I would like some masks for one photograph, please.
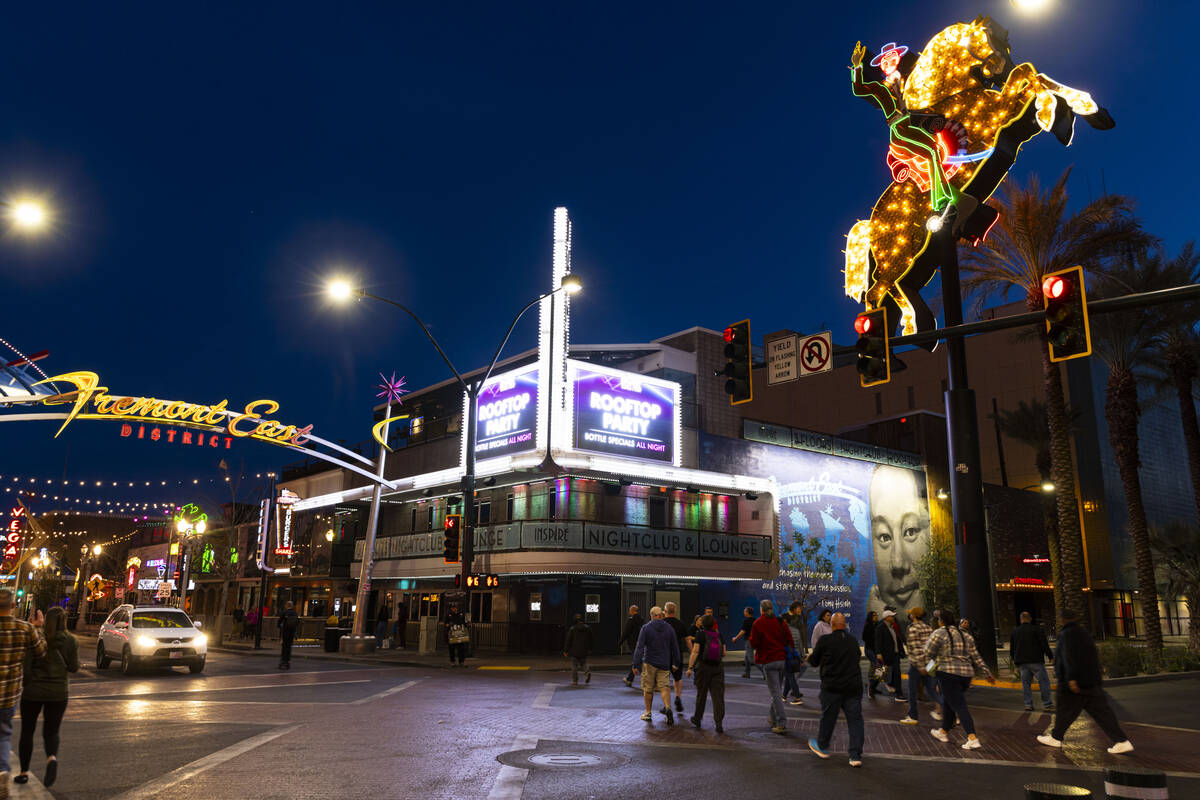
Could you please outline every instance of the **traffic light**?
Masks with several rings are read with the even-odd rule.
[[[1086,302],[1083,267],[1078,266],[1048,274],[1043,278],[1042,289],[1046,330],[1050,351],[1050,361],[1057,362],[1091,355],[1090,332]]]
[[[888,330],[886,308],[881,308],[860,313],[854,323],[855,330],[859,335],[856,346],[857,356],[856,367],[860,377],[860,385],[864,387],[887,383],[891,377],[890,349],[888,341]]]
[[[736,405],[753,400],[750,327],[748,319],[729,326],[724,331],[725,348],[724,353],[728,361],[722,374],[726,376],[725,390],[730,396],[730,405]]]
[[[445,518],[444,531],[444,546],[443,555],[444,563],[460,563],[460,545],[462,518],[462,514],[447,514]]]

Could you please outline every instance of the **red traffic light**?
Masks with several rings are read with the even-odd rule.
[[[866,315],[861,315],[856,318],[854,325],[855,330],[858,334],[863,335],[869,333],[872,327],[872,320],[870,316]]]
[[[458,527],[461,517],[458,515],[447,515],[445,519],[445,529],[453,529]]]
[[[1045,297],[1053,300],[1058,299],[1064,295],[1068,288],[1067,281],[1060,276],[1056,275],[1046,276],[1042,284],[1042,290]]]
[[[734,329],[731,325],[731,327],[725,327],[723,336],[726,343],[730,343],[734,340],[735,334]]]

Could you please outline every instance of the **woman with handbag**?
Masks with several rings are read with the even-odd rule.
[[[470,635],[464,614],[459,611],[456,603],[451,603],[444,625],[447,639],[451,666],[455,666],[457,656],[457,666],[465,668],[465,660],[470,641]]]
[[[47,762],[43,783],[47,788],[56,781],[60,727],[68,704],[68,673],[78,671],[79,664],[76,640],[65,628],[65,611],[60,607],[52,607],[46,613],[44,627],[47,649],[45,654],[39,657],[27,656],[24,667],[23,690],[20,703],[21,731],[18,750],[22,772],[13,780],[20,784],[27,783],[38,716],[44,713],[43,728],[43,739]]]
[[[962,749],[978,749],[982,746],[976,734],[974,723],[966,703],[965,692],[969,687],[977,669],[984,673],[989,684],[993,685],[997,682],[978,652],[974,638],[971,634],[960,629],[952,615],[942,612],[939,616],[941,626],[932,633],[925,646],[924,660],[936,662],[937,680],[942,696],[942,727],[931,729],[931,736],[943,742],[949,742],[947,731],[953,727],[957,716],[968,736],[967,741],[962,745]],[[920,669],[922,674],[927,674],[929,664]]]

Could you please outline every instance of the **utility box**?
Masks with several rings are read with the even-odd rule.
[[[431,654],[435,652],[437,648],[437,638],[439,630],[439,619],[434,616],[422,616],[419,620],[419,633],[418,654]]]

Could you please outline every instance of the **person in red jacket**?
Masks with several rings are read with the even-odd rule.
[[[786,665],[786,647],[796,647],[791,633],[783,620],[775,615],[772,602],[767,598],[760,602],[760,615],[752,625],[749,639],[754,651],[755,663],[761,667],[764,673],[771,701],[768,711],[768,720],[774,733],[782,735],[787,734],[787,720],[782,696],[783,676]]]

